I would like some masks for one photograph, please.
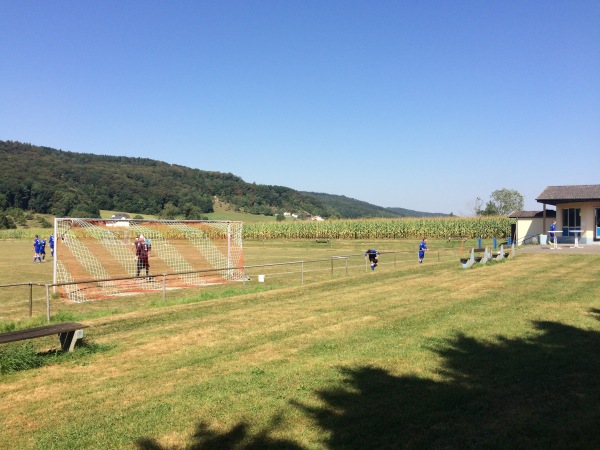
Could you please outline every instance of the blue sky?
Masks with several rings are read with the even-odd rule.
[[[596,184],[600,182],[600,4],[599,0],[550,1],[382,1],[322,0],[126,1],[26,1],[0,3],[0,139],[25,142],[74,152],[145,157],[199,169],[232,173],[252,182],[347,196],[382,206],[471,215],[477,196],[487,201],[494,189],[516,189],[525,196],[525,209],[542,209],[535,199],[547,185]]]

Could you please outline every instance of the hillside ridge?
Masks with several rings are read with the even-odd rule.
[[[153,214],[168,218],[173,215],[182,215],[190,219],[202,218],[202,214],[214,212],[214,199],[230,204],[236,211],[259,215],[272,215],[284,212],[294,212],[302,216],[318,215],[324,217],[350,218],[428,216],[433,214],[395,208],[385,208],[343,196],[299,191],[286,187],[249,183],[234,174],[201,170],[145,158],[99,155],[67,151],[13,141],[0,141],[0,163],[3,168],[0,178],[0,210],[14,208],[65,217],[100,217],[100,210],[135,211],[146,214]]]

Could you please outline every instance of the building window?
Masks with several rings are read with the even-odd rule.
[[[576,234],[571,231],[578,230],[581,228],[581,208],[567,208],[563,210],[563,224],[562,222],[563,230],[563,236],[573,236]]]
[[[600,208],[595,208],[596,230],[595,228],[595,240],[600,240]]]

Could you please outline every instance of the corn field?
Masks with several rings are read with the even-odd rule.
[[[312,221],[254,222],[243,222],[243,239],[250,239],[420,239],[424,237],[435,239],[444,239],[449,237],[460,236],[471,239],[480,237],[486,239],[495,237],[500,238],[507,237],[510,233],[510,227],[516,220],[505,217],[477,217],[427,218],[338,220],[320,222]],[[23,230],[0,230],[0,239],[33,239],[34,235],[46,236],[52,233],[52,229],[27,229]]]
[[[443,239],[456,236],[468,238],[504,238],[510,234],[511,224],[515,223],[514,219],[503,217],[480,217],[454,218],[423,218],[389,219],[338,220],[321,222],[311,221],[295,221],[252,223],[244,223],[243,239],[393,239],[410,239],[426,237],[436,239]]]

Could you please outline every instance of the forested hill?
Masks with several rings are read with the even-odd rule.
[[[397,214],[404,217],[447,217],[453,215],[446,213],[434,213],[417,211],[403,208],[395,207],[389,207],[391,208],[386,208],[387,210]]]
[[[165,217],[176,215],[192,219],[202,218],[202,214],[212,212],[214,199],[227,203],[237,210],[254,214],[271,215],[282,212],[345,218],[423,216],[431,214],[397,208],[384,208],[343,196],[295,191],[290,188],[249,183],[230,173],[210,172],[143,158],[97,155],[64,151],[12,141],[0,141],[0,211],[12,208],[65,217],[99,217],[99,210],[106,210],[158,215]]]
[[[349,218],[360,218],[369,217],[388,218],[411,217],[422,217],[447,216],[447,214],[422,212],[403,208],[387,208],[373,205],[369,203],[344,196],[310,192],[303,192],[319,199],[324,204],[335,210],[340,217]]]
[[[12,207],[60,216],[85,217],[99,217],[99,209],[150,214],[160,214],[166,207],[190,218],[213,211],[213,200],[215,196],[221,201],[232,205],[239,210],[256,214],[272,214],[279,211],[289,211],[326,216],[332,213],[318,199],[286,187],[250,184],[230,173],[209,172],[142,158],[107,156],[70,152],[11,141],[0,141],[0,209]]]

